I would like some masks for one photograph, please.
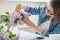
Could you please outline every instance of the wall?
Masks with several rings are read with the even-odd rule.
[[[6,11],[13,12],[16,5],[16,4],[20,4],[19,3],[26,5],[24,6],[37,6],[43,4],[41,1],[41,3],[39,2],[26,2],[14,1],[0,1],[0,14],[4,13]],[[38,16],[36,15],[32,16],[31,15],[30,19],[33,23],[37,25],[38,20],[37,22],[38,19]],[[21,29],[25,30],[23,29],[24,27],[27,32],[28,26],[24,24],[25,25],[21,26],[20,25]],[[32,30],[31,27],[30,29]],[[26,28],[27,28],[27,29],[26,30]],[[33,30],[33,32],[34,32],[34,31]]]

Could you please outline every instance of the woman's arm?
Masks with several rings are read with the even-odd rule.
[[[29,20],[27,19],[28,20],[24,20],[24,23],[28,25],[28,26],[33,28],[37,30],[37,31],[41,33],[42,31],[42,29],[38,27],[33,23]],[[21,4],[18,4],[15,9],[16,12],[21,12],[19,11],[23,8]]]
[[[37,26],[31,21],[28,19],[23,21],[25,22],[24,23],[28,25],[30,27],[31,27],[35,29],[40,33],[42,33],[43,30]]]
[[[25,11],[32,14],[33,15],[39,15],[40,14],[40,10],[41,10],[40,6],[33,7],[29,6],[26,6],[22,4],[17,4],[15,10],[17,12],[19,12],[22,8],[26,10]]]

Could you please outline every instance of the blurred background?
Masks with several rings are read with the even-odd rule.
[[[26,5],[24,6],[29,6],[36,7],[40,5],[43,5],[49,2],[49,0],[0,0],[0,14],[4,14],[4,12],[8,11],[9,12],[13,12],[15,8],[16,5],[20,3]],[[25,24],[23,26],[19,26],[20,28],[20,30],[22,30],[34,33],[37,31],[35,30],[34,29],[29,27]],[[33,15],[35,16],[31,16],[30,19],[33,23],[37,25],[38,23],[38,15]]]

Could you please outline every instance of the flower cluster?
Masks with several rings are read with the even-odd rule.
[[[4,30],[4,28],[3,30],[4,26],[0,25],[0,40],[19,40],[19,36],[17,36],[17,35],[12,33],[12,32],[8,30]]]
[[[23,25],[23,21],[29,18],[30,15],[31,17],[31,14],[22,10],[18,13],[16,12],[15,11],[9,14],[9,12],[5,12],[5,14],[0,15],[0,24],[4,23],[6,25],[8,29],[6,29],[6,31],[1,29],[5,28],[2,26],[0,26],[0,40],[12,40],[10,39],[15,40],[19,40],[19,36],[15,34],[14,34],[9,30],[12,26],[16,25],[20,24],[18,25]]]

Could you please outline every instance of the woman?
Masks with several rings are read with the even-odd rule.
[[[52,0],[50,1],[50,5],[51,6],[53,11],[50,12],[53,14],[55,21],[55,23],[54,23],[56,26],[54,26],[54,27],[52,26],[49,28],[49,31],[47,32],[47,34],[60,34],[60,23],[59,22],[60,22],[60,19],[59,18],[60,18],[60,0]],[[53,28],[52,27],[53,27]],[[53,30],[52,30],[53,29]]]
[[[57,17],[56,17],[58,12],[55,12],[60,10],[56,10],[56,8],[59,9],[58,7],[60,7],[59,5],[56,5],[60,3],[60,1],[59,0],[53,0],[53,1],[51,0],[49,5],[47,6],[47,8],[46,8],[46,6],[43,7],[38,7],[38,11],[36,10],[35,12],[37,11],[37,13],[31,12],[31,9],[32,11],[35,10],[32,8],[31,7],[27,8],[28,10],[24,10],[30,13],[33,14],[33,15],[36,14],[36,15],[39,15],[39,23],[38,23],[38,26],[39,26],[48,20],[52,22],[50,22],[49,30],[46,32],[46,34],[44,35],[49,36],[49,34],[56,34],[56,33],[60,33],[60,29],[59,29],[59,23],[55,20],[55,17],[57,19]],[[30,20],[27,19],[27,20],[24,21],[24,23],[26,23],[28,26],[32,27],[42,34],[44,31],[43,29],[36,26],[34,23],[31,22]],[[45,10],[46,10],[46,14],[45,14]],[[57,2],[55,3],[55,2]],[[54,6],[53,6],[54,5]],[[57,7],[58,6],[58,7]],[[33,9],[33,10],[32,10]],[[47,10],[46,9],[47,9]],[[39,12],[39,13],[38,12]]]
[[[54,11],[54,16],[56,20],[60,23],[60,0],[53,0],[52,2],[51,0],[51,5]]]

